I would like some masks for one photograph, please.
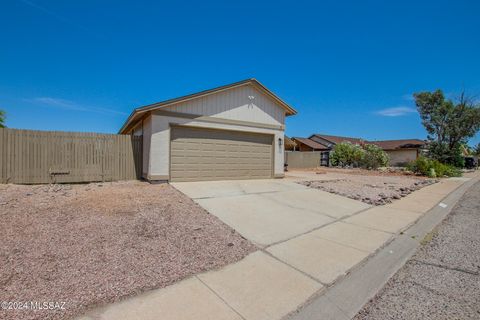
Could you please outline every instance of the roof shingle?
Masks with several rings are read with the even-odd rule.
[[[293,137],[292,139],[295,141],[297,141],[300,143],[302,143],[314,149],[321,150],[326,150],[330,149],[326,146],[319,143],[308,138]]]

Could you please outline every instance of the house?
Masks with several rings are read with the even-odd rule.
[[[339,136],[326,135],[322,134],[314,134],[307,138],[321,144],[327,148],[327,150],[331,150],[335,144],[341,143],[344,142],[349,142],[353,144],[357,144],[362,145],[366,141],[360,138],[356,138]]]
[[[243,81],[138,108],[131,113],[119,132],[123,134],[143,135],[143,177],[150,181],[189,181],[235,179],[279,178],[284,176],[284,144],[285,117],[296,114],[295,110],[255,79],[248,79]]]
[[[344,142],[361,145],[366,144],[375,144],[384,150],[388,155],[390,159],[390,165],[395,166],[403,165],[414,160],[419,156],[421,151],[425,146],[425,141],[417,139],[387,140],[379,141],[370,141],[360,138],[337,136],[318,134],[314,134],[307,138],[302,138],[296,137],[292,139],[300,146],[296,150],[303,151],[320,151],[320,161],[321,165],[329,165],[329,155],[336,144]]]
[[[395,166],[401,166],[418,158],[421,153],[421,150],[425,148],[426,142],[422,140],[416,139],[403,139],[399,140],[392,140],[374,141],[368,142],[378,146],[384,150],[388,154],[390,161],[390,165]]]
[[[296,143],[297,147],[296,150],[299,151],[325,151],[330,149],[325,146],[325,145],[320,144],[317,142],[307,138],[293,137],[292,140]]]

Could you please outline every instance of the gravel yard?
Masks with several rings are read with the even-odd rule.
[[[383,205],[403,197],[414,191],[426,186],[437,182],[437,180],[397,174],[378,173],[375,175],[376,171],[354,170],[351,173],[345,170],[326,171],[328,179],[322,180],[304,181],[298,183],[311,187],[357,200],[373,205]]]
[[[190,275],[221,267],[239,260],[257,248],[168,184],[154,185],[137,181],[75,185],[42,185],[34,186],[12,185],[0,185],[0,301],[65,301],[65,310],[55,311],[0,310],[0,319],[66,319],[82,313],[90,307],[112,302],[147,290],[166,286]]]
[[[387,283],[384,287],[357,315],[353,320],[380,320],[387,319],[412,320],[480,319],[480,183],[477,183],[461,198],[450,214],[434,232],[430,233],[421,243],[423,244],[409,261]]]

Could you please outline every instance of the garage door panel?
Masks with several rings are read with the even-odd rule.
[[[270,178],[272,174],[272,136],[241,132],[181,127],[173,127],[171,134],[171,181],[189,181],[235,179]]]

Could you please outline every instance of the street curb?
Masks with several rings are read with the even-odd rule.
[[[437,226],[452,210],[457,202],[470,187],[480,180],[478,176],[461,185],[440,201],[448,206],[444,208],[437,204],[421,217],[411,226],[361,265],[356,267],[347,275],[341,279],[319,296],[311,300],[301,308],[283,319],[296,320],[329,320],[351,320],[370,299],[374,297],[377,293],[387,282],[408,260],[415,253],[423,238]]]

